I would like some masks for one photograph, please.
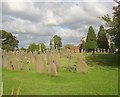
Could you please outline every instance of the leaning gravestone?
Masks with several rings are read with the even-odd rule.
[[[49,75],[57,76],[58,75],[55,63],[54,61],[48,65],[48,71]]]
[[[78,63],[76,67],[77,72],[84,73],[84,74],[88,72],[88,67],[85,61],[85,57],[81,57],[78,59]]]

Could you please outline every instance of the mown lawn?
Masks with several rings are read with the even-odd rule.
[[[18,89],[19,86],[20,91],[20,95],[118,95],[118,69],[116,59],[116,55],[112,54],[97,54],[96,58],[94,58],[90,55],[92,54],[88,54],[86,60],[87,64],[88,62],[89,69],[88,74],[82,74],[75,72],[69,72],[65,70],[64,66],[68,65],[67,64],[67,59],[65,56],[61,59],[61,63],[63,67],[62,69],[62,66],[58,76],[57,77],[49,76],[47,73],[41,74],[38,73],[33,70],[29,72],[21,71],[10,71],[3,69],[3,75],[4,91],[4,95],[10,95],[12,90],[12,88]],[[82,55],[79,53],[74,53],[73,56],[71,63],[72,65],[77,64],[77,59]]]

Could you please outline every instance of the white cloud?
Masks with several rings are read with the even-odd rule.
[[[63,40],[63,44],[68,43],[73,43],[77,44],[81,41],[80,40],[81,37],[86,35],[88,30],[89,25],[93,25],[96,32],[97,32],[98,28],[102,23],[102,21],[96,17],[98,16],[102,16],[105,14],[111,14],[112,12],[112,10],[111,9],[114,4],[113,2],[95,2],[95,0],[92,1],[92,3],[88,2],[41,2],[33,2],[32,0],[25,2],[22,0],[23,1],[15,2],[2,2],[2,28],[6,30],[7,31],[14,33],[16,35],[20,42],[19,46],[27,46],[32,42],[36,42],[36,43],[40,42],[44,42],[47,46],[49,43],[49,41],[54,34],[60,35]]]

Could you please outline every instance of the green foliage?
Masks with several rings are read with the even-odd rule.
[[[46,51],[46,47],[44,43],[40,43],[38,44],[39,46],[39,51],[41,49],[42,52],[45,52]]]
[[[12,35],[12,33],[7,32],[4,30],[0,30],[1,40],[0,41],[2,41],[2,49],[5,50],[10,51],[8,50],[12,51],[10,50],[16,50],[14,49],[18,48],[18,44],[19,42],[16,38],[16,37]]]
[[[45,52],[46,48],[45,44],[43,43],[41,43],[37,44],[33,43],[29,45],[28,50],[28,51],[32,51],[33,52],[35,51],[40,52],[38,51],[42,52]]]
[[[33,51],[31,52],[38,51],[39,51],[39,46],[37,44],[33,43],[29,45],[28,50],[29,51]]]
[[[101,25],[99,29],[98,36],[97,35],[98,41],[97,39],[98,47],[99,48],[106,49],[106,51],[109,47],[108,42],[105,31],[103,26]]]
[[[85,43],[86,49],[93,49],[97,48],[97,40],[96,35],[92,26],[90,26],[88,32],[86,40],[86,45]]]
[[[87,63],[88,65],[97,67],[98,65],[98,67],[101,66],[101,68],[104,67],[109,68],[107,69],[114,68],[118,68],[119,64],[118,62],[118,58],[117,54],[107,53],[109,54],[105,53],[107,54],[101,54],[103,53],[100,54],[96,54],[96,58],[93,58],[89,53],[87,57],[86,56]]]
[[[62,45],[61,37],[60,37],[57,35],[55,35],[50,41],[50,48],[52,48],[52,40],[54,40],[54,47],[56,50],[56,44],[58,49],[63,46]]]
[[[111,40],[115,43],[116,47],[120,48],[120,0],[119,2],[116,0],[117,6],[114,6],[113,9],[113,17],[110,17],[108,14],[103,16],[102,19],[103,20],[107,23],[105,24],[110,28],[106,31],[110,34],[111,37]]]

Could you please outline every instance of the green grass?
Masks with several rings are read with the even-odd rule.
[[[3,73],[4,91],[4,95],[10,95],[13,87],[16,89],[20,86],[20,95],[118,95],[118,69],[115,63],[114,62],[118,63],[115,61],[112,63],[110,59],[115,60],[117,60],[116,59],[115,55],[111,54],[103,54],[105,55],[99,54],[95,57],[97,58],[93,58],[89,53],[86,59],[86,60],[88,64],[89,68],[88,74],[82,74],[75,72],[69,72],[67,71],[62,67],[57,77],[49,76],[47,73],[41,74],[38,73],[33,70],[29,72],[21,71],[15,71],[13,72],[3,69]],[[74,53],[73,56],[71,63],[71,65],[77,64],[77,59],[82,55],[78,53]],[[64,55],[64,57],[62,57],[61,62],[62,66],[64,66],[68,65],[67,64],[67,59]],[[34,68],[34,66],[32,65],[30,66]]]

